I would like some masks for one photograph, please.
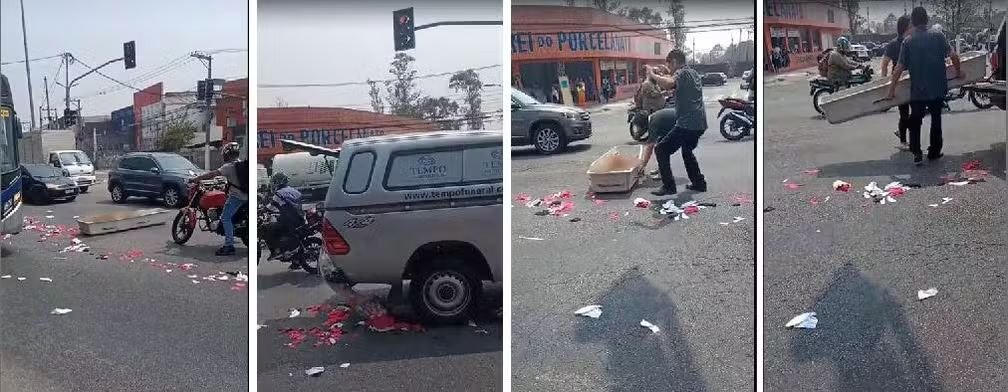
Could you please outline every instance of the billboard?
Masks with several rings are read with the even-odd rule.
[[[133,106],[127,106],[127,107],[116,110],[111,113],[112,131],[117,135],[132,135],[135,128],[135,116]]]

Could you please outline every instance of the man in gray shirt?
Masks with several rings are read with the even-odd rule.
[[[944,101],[948,88],[945,59],[950,57],[958,78],[962,77],[959,56],[950,46],[943,33],[927,30],[928,16],[924,7],[915,7],[911,14],[911,22],[913,30],[908,37],[904,39],[896,68],[893,72],[888,97],[894,99],[896,84],[904,70],[909,71],[911,84],[910,95],[911,112],[908,122],[910,145],[910,150],[914,155],[914,163],[918,165],[922,163],[923,153],[921,149],[920,136],[923,118],[928,113],[931,117],[930,144],[928,150],[928,160],[936,160],[943,156],[941,150],[943,144],[941,118]]]
[[[240,146],[233,142],[224,146],[222,150],[222,158],[226,163],[219,168],[189,180],[194,183],[203,180],[221,176],[226,178],[228,185],[228,197],[221,212],[220,223],[224,227],[225,239],[224,245],[215,254],[219,256],[235,255],[234,240],[234,226],[233,219],[239,208],[248,202],[247,189],[241,189],[242,184],[247,184],[248,180],[243,178],[237,167],[240,153]]]
[[[703,99],[701,77],[699,73],[686,65],[685,54],[680,50],[676,49],[669,52],[666,59],[669,69],[674,73],[670,76],[659,75],[653,68],[648,68],[648,76],[665,90],[674,90],[675,100],[675,121],[652,121],[651,127],[668,127],[672,129],[655,144],[655,151],[663,186],[652,194],[660,196],[676,194],[676,186],[670,163],[670,156],[681,148],[684,165],[691,183],[685,188],[699,192],[706,192],[707,185],[693,151],[697,147],[700,137],[707,129],[707,119]],[[672,117],[662,115],[668,108],[656,112],[653,118]]]

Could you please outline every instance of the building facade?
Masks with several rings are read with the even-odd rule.
[[[133,96],[135,146],[137,150],[144,151],[150,151],[148,147],[151,143],[150,139],[145,139],[145,135],[143,131],[144,108],[161,101],[163,90],[163,84],[160,82],[142,90],[135,92]]]
[[[784,64],[778,64],[778,71],[796,70],[816,66],[817,56],[823,50],[834,47],[837,39],[849,30],[849,19],[839,0],[826,0],[819,2],[811,2],[800,0],[766,0],[765,4],[763,28],[764,32],[765,70],[772,70],[773,55],[777,47],[786,60]]]
[[[402,134],[433,131],[437,129],[436,125],[427,121],[352,109],[342,108],[307,107],[283,107],[281,108],[259,108],[257,122],[257,146],[258,162],[263,165],[269,167],[273,156],[285,152],[280,141],[286,139],[312,144],[328,148],[338,148],[344,140],[392,134]]]
[[[216,100],[215,113],[216,125],[222,129],[222,140],[225,142],[237,142],[240,144],[244,143],[248,133],[248,105],[249,89],[248,78],[226,81],[222,89],[221,96]]]
[[[559,86],[559,78],[566,75],[572,89],[580,83],[585,83],[587,102],[598,102],[603,80],[608,80],[615,88],[615,100],[633,96],[643,76],[640,71],[641,65],[663,63],[666,55],[674,46],[663,30],[593,8],[556,6],[522,5],[511,7],[512,23],[511,47],[512,85],[544,102],[553,101],[552,89]]]

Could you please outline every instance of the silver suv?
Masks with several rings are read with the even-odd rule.
[[[391,297],[400,293],[405,280],[409,280],[409,299],[416,312],[428,322],[453,323],[467,320],[478,304],[483,281],[500,281],[503,276],[503,162],[502,158],[503,136],[501,132],[469,131],[374,137],[344,141],[325,200],[322,232],[323,250],[320,255],[319,266],[327,280],[334,284],[373,283],[393,285]]]
[[[533,145],[541,154],[552,154],[564,150],[569,143],[580,140],[588,139],[592,133],[592,126],[589,111],[556,104],[545,104],[538,101],[534,98],[512,87],[511,92],[511,132],[512,146]]]

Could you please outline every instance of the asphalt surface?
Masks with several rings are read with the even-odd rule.
[[[315,305],[337,305],[351,303],[351,297],[371,299],[391,310],[398,320],[409,321],[416,318],[409,308],[402,305],[387,305],[389,285],[356,285],[351,293],[341,286],[332,287],[320,277],[307,274],[301,270],[290,271],[285,263],[267,261],[264,255],[257,269],[258,299],[257,320],[262,327],[258,329],[258,391],[318,390],[389,391],[503,391],[502,318],[498,315],[502,305],[502,287],[500,283],[483,282],[485,291],[478,315],[473,321],[477,326],[425,326],[424,332],[373,332],[356,323],[364,318],[358,311],[344,325],[345,333],[337,344],[315,346],[317,339],[313,336],[295,347],[286,346],[292,341],[282,329],[321,327],[327,315],[307,312],[306,308]],[[305,376],[305,371],[313,367],[325,367],[325,372],[316,377]],[[300,309],[301,316],[289,318],[291,308]]]
[[[185,246],[176,245],[170,238],[170,224],[93,237],[77,237],[91,248],[90,252],[59,252],[71,244],[72,235],[61,234],[40,242],[41,234],[31,229],[3,240],[0,275],[11,275],[0,282],[0,391],[47,391],[248,391],[248,288],[231,288],[236,280],[225,272],[238,271],[248,275],[247,249],[239,245],[237,256],[221,258],[212,255],[223,239],[211,233],[197,232]],[[155,203],[136,198],[126,205],[113,205],[106,190],[100,185],[73,201],[44,206],[24,205],[25,215],[50,225],[63,225],[63,229],[77,227],[74,216],[157,207]],[[73,312],[63,315],[49,314],[55,308],[70,308]],[[212,276],[228,276],[228,281],[203,279]],[[109,255],[107,260],[99,260],[98,255]]]
[[[754,304],[754,208],[751,201],[755,187],[753,138],[749,137],[735,143],[724,140],[717,129],[717,98],[727,96],[745,97],[737,79],[731,79],[727,86],[704,88],[709,127],[696,152],[710,191],[699,195],[683,189],[688,182],[679,154],[673,155],[672,166],[681,193],[674,199],[679,203],[691,200],[717,203],[685,221],[664,220],[655,212],[633,207],[635,197],[663,202],[649,193],[660,186],[651,180],[627,194],[597,195],[606,202],[598,204],[586,198],[588,165],[615,145],[632,145],[626,122],[627,101],[593,109],[593,136],[588,140],[572,144],[567,152],[551,156],[539,156],[530,148],[512,149],[512,191],[536,198],[567,190],[573,194],[574,209],[568,217],[541,216],[521,202],[512,203],[512,389],[523,391],[626,391],[630,390],[731,391],[754,390]],[[574,311],[592,303],[603,306],[599,320],[574,315]],[[638,325],[643,318],[661,328],[657,335]],[[731,207],[737,197],[750,200]],[[746,220],[725,225],[738,216]],[[657,168],[653,159],[648,168]]]
[[[1003,370],[1008,366],[1005,312],[1008,302],[1003,296],[1008,270],[1004,235],[1008,217],[1005,205],[1005,112],[996,109],[980,111],[965,99],[954,102],[943,117],[945,158],[915,168],[911,154],[895,149],[896,110],[833,126],[814,114],[805,78],[785,78],[765,85],[764,205],[775,209],[765,214],[763,266],[764,277],[764,390],[848,391],[865,390],[942,391],[1001,390],[1008,380]],[[881,186],[893,181],[923,186],[909,191],[895,203],[880,205],[861,197],[862,187],[874,180]],[[941,185],[941,177],[961,172],[963,163],[975,160],[991,173],[984,182],[962,186]],[[790,330],[783,327],[792,317],[805,312],[817,312],[819,323],[815,330]],[[835,192],[831,186],[836,179],[851,183],[851,193]],[[919,301],[916,291],[936,287],[938,295]],[[929,121],[926,117],[922,138],[926,149]],[[783,181],[800,185],[791,190]],[[802,172],[818,168],[817,175]]]

